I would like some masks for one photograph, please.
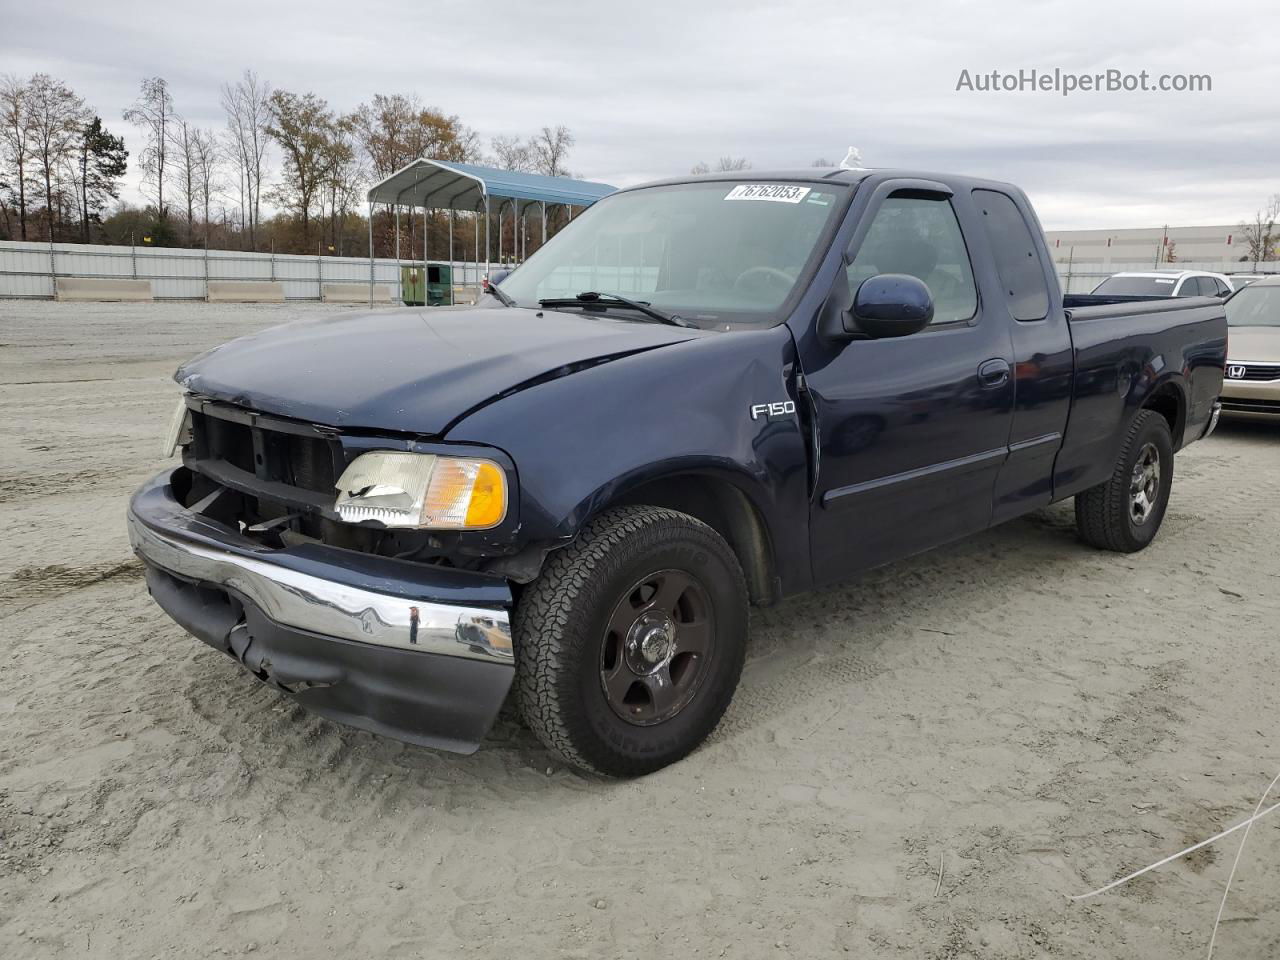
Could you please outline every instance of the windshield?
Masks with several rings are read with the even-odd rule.
[[[769,323],[817,259],[822,236],[833,223],[847,192],[843,185],[714,181],[648,188],[618,194],[597,203],[501,283],[501,290],[520,305],[532,306],[545,299],[572,298],[585,291],[626,296],[703,325],[728,322]]]
[[[1172,297],[1177,278],[1135,277],[1113,276],[1102,282],[1092,293],[1099,295],[1130,296]]]
[[[1280,327],[1280,284],[1269,283],[1265,284],[1252,283],[1227,301],[1225,307],[1229,326],[1269,326]]]

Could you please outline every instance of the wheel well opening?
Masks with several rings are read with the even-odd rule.
[[[1185,410],[1182,395],[1178,388],[1173,383],[1167,383],[1156,391],[1143,403],[1143,407],[1159,414],[1168,422],[1175,450],[1181,446],[1185,420]]]
[[[711,527],[730,545],[742,568],[752,602],[764,605],[778,600],[772,548],[765,525],[757,510],[744,493],[729,482],[697,474],[689,474],[663,478],[645,483],[611,502],[608,507],[628,505],[651,505],[676,510],[694,517]]]

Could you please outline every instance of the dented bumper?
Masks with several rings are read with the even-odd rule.
[[[278,550],[267,549],[234,530],[185,508],[174,495],[171,470],[144,484],[129,503],[128,526],[133,548],[145,563],[149,591],[160,606],[190,634],[240,662],[255,677],[294,697],[301,705],[334,720],[410,742],[466,753],[473,752],[492,724],[514,676],[509,614],[512,594],[504,580],[478,574],[441,569],[312,544]]]

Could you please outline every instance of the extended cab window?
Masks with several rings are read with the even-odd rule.
[[[987,190],[974,190],[973,197],[982,214],[984,228],[989,241],[1010,312],[1016,321],[1039,321],[1048,315],[1049,295],[1042,266],[1036,254],[1036,245],[1031,231],[1012,198],[1003,193]]]
[[[854,292],[864,280],[880,274],[895,273],[915,276],[928,286],[934,299],[934,324],[970,319],[976,313],[977,297],[973,275],[964,239],[949,200],[895,194],[886,199],[879,209],[848,271],[850,287]]]

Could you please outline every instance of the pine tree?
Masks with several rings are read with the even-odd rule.
[[[90,242],[90,222],[100,223],[103,210],[109,201],[119,198],[119,182],[126,172],[128,154],[122,137],[114,136],[104,128],[100,117],[95,116],[85,128],[79,145],[77,158],[83,242]]]

